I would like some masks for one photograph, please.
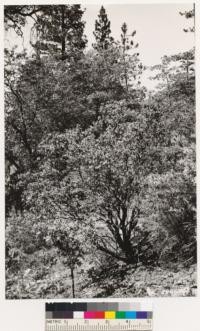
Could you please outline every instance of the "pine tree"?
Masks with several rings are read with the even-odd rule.
[[[142,68],[140,64],[139,63],[139,58],[138,60],[139,53],[136,51],[138,47],[138,43],[134,43],[133,39],[136,33],[135,29],[131,34],[128,34],[128,27],[126,23],[123,23],[121,29],[122,33],[121,34],[121,39],[122,55],[122,59],[124,70],[124,79],[126,90],[128,91],[129,82],[131,78],[135,80],[137,76],[140,72]],[[131,51],[131,55],[130,53],[129,51]]]
[[[93,44],[93,47],[97,49],[107,49],[109,45],[113,42],[113,38],[110,36],[111,32],[110,26],[110,22],[108,19],[106,11],[104,7],[102,6],[99,13],[98,18],[99,19],[95,21],[95,28],[94,35],[96,40],[96,44]]]
[[[38,16],[36,24],[34,26],[37,36],[37,40],[33,46],[37,49],[44,53],[50,53],[54,55],[58,55],[63,60],[72,58],[77,58],[83,50],[87,42],[86,38],[83,33],[85,24],[82,20],[83,11],[80,5],[47,5],[49,6],[44,6],[41,15]]]
[[[183,31],[186,32],[195,32],[195,4],[193,4],[193,8],[191,10],[183,12],[180,12],[181,17],[182,16],[185,16],[186,19],[193,19],[194,25],[191,27],[190,27],[187,29],[184,28]]]
[[[123,48],[123,52],[126,53],[124,52],[134,47],[135,48],[139,47],[138,46],[138,44],[134,45],[133,39],[134,35],[135,37],[136,31],[134,31],[130,34],[132,35],[128,35],[128,27],[126,23],[123,23],[121,29],[122,32],[121,37],[121,41]],[[130,39],[131,37],[131,41]]]

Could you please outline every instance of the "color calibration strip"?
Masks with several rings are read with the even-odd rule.
[[[55,303],[46,303],[46,312],[45,331],[153,331],[153,320],[152,305],[147,304],[120,302],[121,303],[111,302],[112,303],[93,302],[83,303],[85,302],[71,303],[53,302]]]
[[[144,307],[141,307],[140,303],[97,303],[93,302],[85,303],[80,302],[78,303],[65,303],[57,302],[55,303],[46,303],[46,319],[106,319],[110,320],[115,319],[152,319],[152,309],[150,306],[144,310]]]
[[[116,311],[118,312],[112,311],[98,312],[90,311],[86,312],[60,311],[56,311],[52,312],[46,312],[46,318],[49,319],[101,319],[151,319],[152,317],[152,312],[150,311]]]

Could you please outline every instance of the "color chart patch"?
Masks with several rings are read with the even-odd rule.
[[[153,316],[152,309],[152,305],[146,304],[123,302],[118,303],[116,302],[77,302],[71,303],[55,302],[53,303],[46,303],[46,331],[83,331],[94,330],[98,331],[102,330],[109,331],[117,331],[124,330],[128,331],[141,330],[152,330],[152,320]]]

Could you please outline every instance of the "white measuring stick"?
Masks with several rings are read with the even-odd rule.
[[[102,319],[75,319],[46,319],[46,326],[45,331],[152,331],[152,319],[140,319],[126,320],[128,319],[120,320],[114,319],[110,320]]]

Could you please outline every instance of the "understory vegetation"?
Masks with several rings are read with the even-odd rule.
[[[22,36],[29,20],[32,33],[30,50],[5,49],[5,113],[6,203],[6,297],[10,299],[38,298],[88,297],[173,296],[196,295],[196,221],[195,150],[195,88],[194,49],[170,56],[163,56],[162,63],[151,68],[153,77],[160,85],[151,93],[140,83],[145,68],[139,57],[136,31],[129,31],[126,23],[122,24],[120,41],[112,38],[111,25],[104,8],[100,9],[94,29],[95,42],[90,50],[86,47],[87,39],[84,33],[85,23],[82,18],[84,12],[80,5],[36,6],[5,6],[5,28],[8,33],[14,30],[18,37]],[[189,17],[195,16],[192,10]]]

